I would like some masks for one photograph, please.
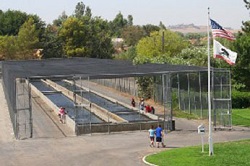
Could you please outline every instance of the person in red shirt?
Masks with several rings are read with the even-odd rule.
[[[66,112],[64,107],[60,107],[59,111],[59,115],[60,121],[61,123],[65,123],[66,121]]]
[[[144,108],[146,109],[146,113],[150,113],[151,112],[151,108],[150,105],[148,105]]]

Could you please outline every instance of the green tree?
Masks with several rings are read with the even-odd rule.
[[[87,57],[98,58],[111,58],[113,51],[109,29],[108,22],[101,19],[101,18],[97,17],[90,20],[80,19],[73,17],[69,17],[63,24],[63,25],[59,32],[59,36],[61,37],[62,41],[64,41],[63,48],[65,54],[70,57],[75,56]]]
[[[16,37],[14,36],[9,36],[5,35],[7,36],[0,36],[0,59],[3,60],[3,59],[7,60],[16,59],[16,55],[18,50],[17,42],[16,41]]]
[[[249,0],[245,0],[243,1],[247,4],[245,5],[247,9],[250,9],[250,1]]]
[[[235,42],[233,42],[234,46],[234,48],[238,54],[235,66],[232,69],[232,77],[236,88],[237,86],[238,90],[245,91],[250,91],[250,81],[249,77],[250,73],[250,48],[250,22],[249,20],[245,22],[243,22],[242,30],[243,31],[239,33],[237,38]],[[244,0],[246,4],[246,7],[249,11],[250,7],[250,2],[246,0]]]
[[[250,56],[249,58],[250,52],[250,33],[243,33],[245,34],[241,34],[237,39],[234,45],[237,53],[239,53],[238,54],[235,66],[232,69],[232,76],[235,81],[235,83],[239,85],[244,85],[240,87],[239,90],[245,90],[249,91],[250,89],[250,78],[249,80],[250,72]]]
[[[140,26],[129,26],[125,27],[122,31],[121,36],[125,41],[125,43],[129,46],[135,46],[138,42],[144,35],[143,30]]]
[[[109,26],[108,22],[104,20],[99,17],[96,17],[90,20],[92,21],[88,27],[90,33],[88,39],[87,44],[90,51],[89,52],[90,57],[95,58],[112,58],[112,55],[114,51],[113,46],[111,40],[111,33],[109,30]]]
[[[182,50],[188,46],[188,43],[180,36],[174,32],[167,30],[163,30],[165,31],[156,31],[151,33],[149,37],[145,37],[141,39],[138,43],[136,47],[136,50],[137,54],[133,61],[133,62],[137,64],[150,63],[164,63],[168,62],[169,59],[171,59],[179,54]],[[152,87],[153,83],[153,77],[142,77],[138,78],[137,82],[139,86],[139,96],[147,98],[151,98]],[[163,37],[163,33],[164,35],[166,37]]]
[[[63,23],[63,22],[67,20],[68,16],[67,16],[65,11],[62,12],[62,13],[57,19],[53,20],[53,24],[54,26],[61,27]]]
[[[18,59],[33,59],[33,55],[34,49],[38,48],[39,46],[39,32],[36,28],[36,26],[34,23],[34,22],[33,18],[29,18],[21,27],[19,31],[17,40],[18,46],[19,47],[18,50],[19,52]]]
[[[163,21],[160,21],[159,28],[165,30],[166,28],[166,26],[161,22]]]
[[[70,57],[75,56],[87,56],[88,53],[85,46],[86,46],[86,37],[88,32],[84,26],[83,22],[79,19],[74,17],[70,17],[63,23],[62,27],[59,32],[59,35],[64,42],[63,49],[65,54]]]
[[[151,32],[158,31],[160,30],[160,27],[150,24],[146,24],[148,25],[143,25],[144,35],[145,36],[150,36]]]
[[[19,30],[23,23],[27,20],[28,16],[26,13],[20,11],[16,11],[8,10],[5,12],[0,12],[0,35],[14,35],[14,36],[18,34]]]
[[[149,37],[145,37],[140,40],[136,46],[137,54],[136,58],[134,60],[135,63],[140,63],[138,64],[151,62],[156,63],[163,63],[168,61],[166,60],[170,58],[168,57],[173,57],[175,56],[188,46],[188,41],[187,43],[184,39],[174,32],[167,30],[163,31],[157,31],[152,33]],[[164,39],[164,43],[163,40],[163,33],[164,31]]]
[[[58,27],[53,25],[48,25],[45,31],[43,41],[43,58],[52,58],[56,57],[59,58],[63,57],[63,48],[62,50],[63,41],[58,36]]]
[[[83,2],[78,2],[75,8],[75,13],[74,11],[75,14],[73,15],[77,18],[80,18],[84,16],[85,8],[85,6]]]
[[[127,25],[128,21],[125,19],[124,18],[121,12],[119,12],[111,23],[110,22],[112,32],[112,36],[120,38],[118,37],[121,37],[121,32],[123,28]]]
[[[190,41],[192,45],[197,46],[205,46],[207,45],[207,41],[206,38],[207,34],[205,33],[187,33],[184,35],[183,33],[184,38]]]
[[[5,12],[0,12],[0,35],[5,36],[3,35],[8,35],[8,36],[12,35],[16,36],[18,34],[19,30],[24,23],[28,19],[31,17],[33,18],[34,22],[36,25],[36,29],[38,29],[40,30],[39,35],[39,37],[41,37],[45,26],[45,23],[36,15],[29,15],[23,12],[19,11],[11,10],[9,10]]]
[[[115,56],[115,59],[126,60],[128,60],[133,61],[133,60],[136,56],[136,47],[134,46],[130,47],[129,47],[127,51],[121,53],[117,56]]]
[[[127,17],[128,22],[128,26],[133,26],[133,16],[132,15],[128,15],[128,19]]]

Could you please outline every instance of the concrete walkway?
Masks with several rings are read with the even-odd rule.
[[[45,138],[43,133],[45,129],[41,129],[43,124],[35,123],[34,125],[39,125],[39,130],[36,137],[32,139],[18,140],[13,139],[13,133],[8,113],[8,109],[6,103],[2,89],[0,85],[0,97],[1,101],[0,106],[1,107],[0,114],[0,164],[6,166],[24,166],[31,165],[42,166],[46,165],[61,166],[118,166],[116,165],[128,166],[135,165],[142,166],[147,165],[142,162],[142,158],[148,154],[170,149],[201,144],[201,140],[196,130],[200,122],[181,119],[176,120],[177,130],[167,134],[165,138],[166,148],[149,148],[149,140],[147,131],[126,132],[106,134],[98,134],[79,136],[58,136],[56,134]],[[230,131],[219,131],[213,132],[213,138],[214,142],[220,142],[246,139],[250,138],[250,132],[249,128],[244,128],[236,127]],[[207,132],[205,135],[205,140],[207,140]],[[46,116],[43,114],[39,114],[39,116]],[[51,128],[45,125],[47,129]],[[188,126],[187,128],[183,128],[183,126]],[[208,149],[204,149],[207,153]],[[42,135],[44,137],[38,137]]]

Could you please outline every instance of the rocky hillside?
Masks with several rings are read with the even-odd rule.
[[[180,25],[175,25],[167,27],[169,29],[173,31],[184,33],[184,34],[189,33],[206,33],[207,31],[207,26],[197,26],[193,24],[178,24]],[[224,28],[234,33],[238,32],[240,30],[236,30],[229,27],[226,27]]]

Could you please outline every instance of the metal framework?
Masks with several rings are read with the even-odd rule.
[[[197,114],[202,118],[207,118],[207,73],[207,68],[194,66],[171,65],[165,64],[154,64],[134,65],[130,62],[126,61],[118,61],[103,59],[79,58],[74,58],[70,59],[59,59],[24,61],[6,61],[2,63],[3,73],[3,85],[16,138],[28,137],[32,137],[33,126],[32,121],[32,111],[30,89],[30,79],[35,78],[62,78],[74,80],[75,76],[79,76],[83,79],[89,81],[100,79],[104,79],[108,80],[117,79],[116,84],[119,84],[120,90],[131,89],[131,84],[127,87],[128,84],[121,80],[145,76],[153,77],[161,81],[154,84],[153,95],[155,100],[162,103],[164,107],[164,120],[168,123],[164,123],[164,128],[169,130],[173,126],[172,115],[173,107],[177,105],[179,109],[187,112]],[[231,92],[230,71],[219,69],[212,69],[212,102],[214,127],[231,127]],[[136,83],[134,82],[134,88],[132,96],[136,94]],[[76,108],[80,108],[77,104]]]

